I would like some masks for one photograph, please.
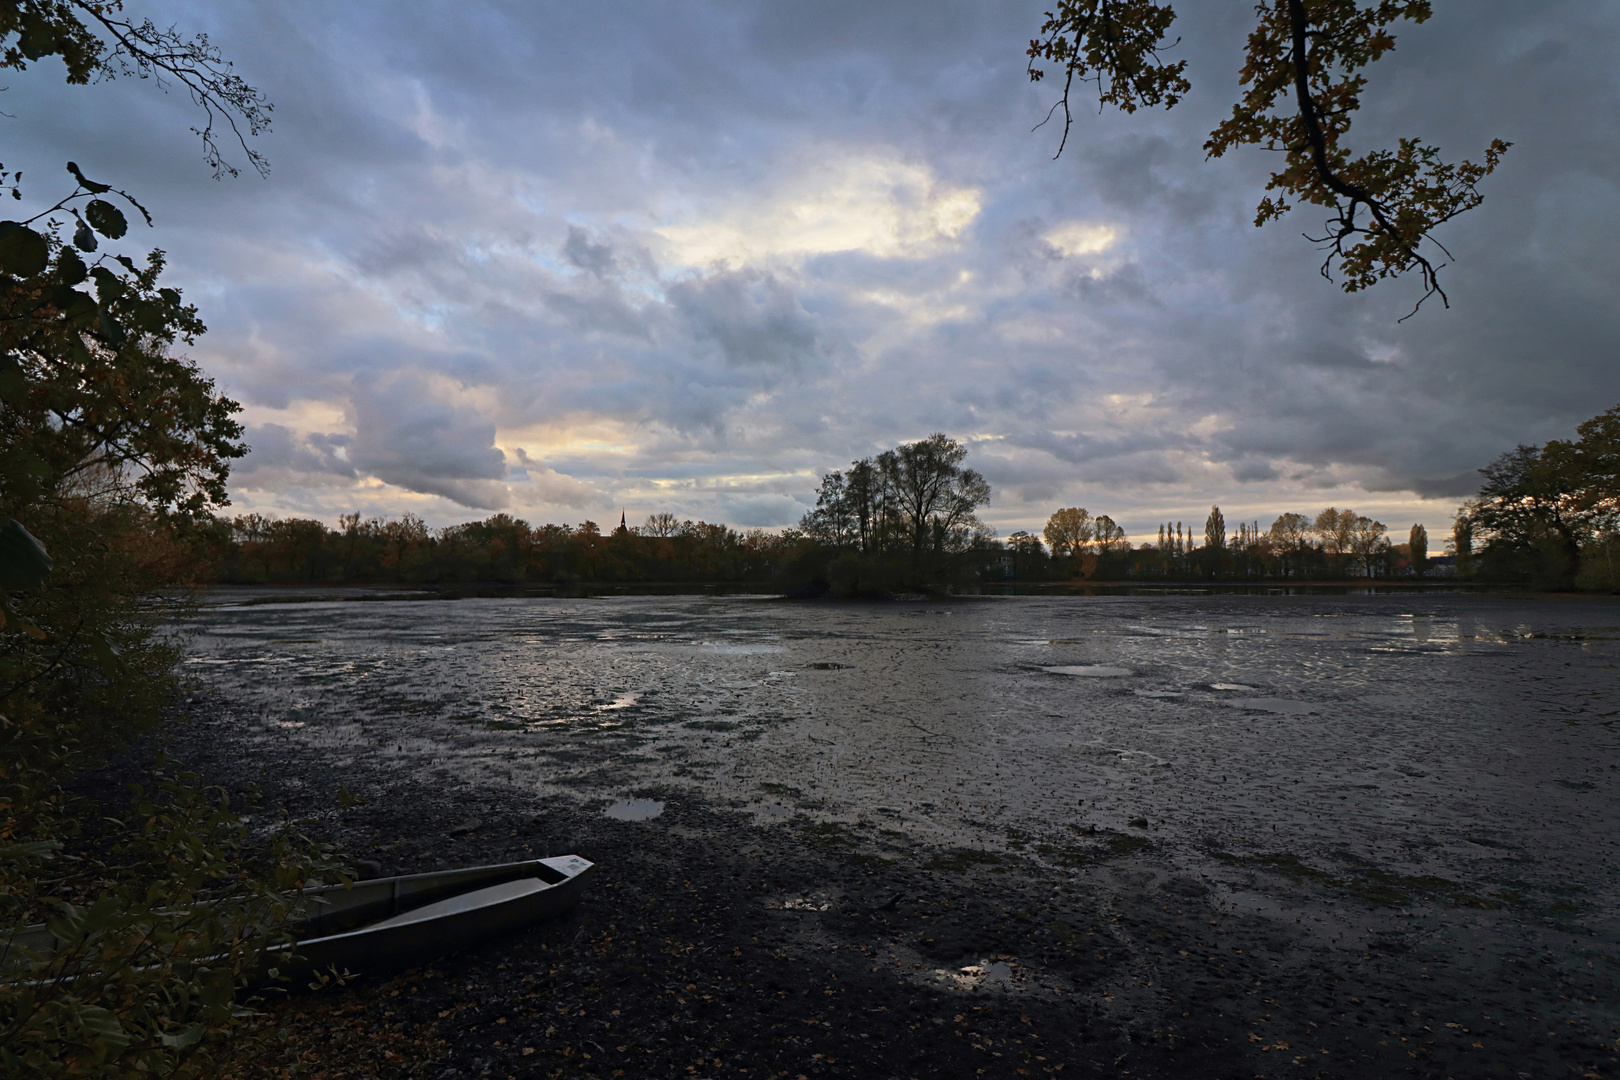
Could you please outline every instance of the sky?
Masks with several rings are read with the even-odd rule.
[[[431,3],[128,3],[127,12],[208,36],[275,105],[273,131],[255,140],[272,172],[214,181],[191,129],[200,119],[183,93],[132,80],[69,88],[53,59],[12,77],[0,98],[5,167],[24,169],[29,206],[67,193],[66,160],[139,195],[156,220],[138,242],[168,252],[169,275],[210,327],[189,353],[242,408],[252,451],[232,472],[230,512],[312,517],[418,515],[440,526],[506,512],[536,523],[637,522],[656,511],[744,527],[790,527],[812,506],[822,473],[937,430],[962,441],[996,493],[981,517],[1005,536],[1069,505],[1109,514],[1140,541],[1166,520],[1200,525],[1214,503],[1235,523],[1337,505],[1439,537],[1489,461],[1513,445],[1569,436],[1575,424],[1619,403],[1620,1],[1439,0],[1429,23],[1399,29],[1397,50],[1374,66],[1349,145],[1368,150],[1414,135],[1474,161],[1493,137],[1514,143],[1479,207],[1444,228],[1450,310],[1433,301],[1403,323],[1420,292],[1405,279],[1352,295],[1321,279],[1310,210],[1257,230],[1251,221],[1275,156],[1253,147],[1207,161],[1201,144],[1233,104],[1252,5],[1234,0],[1187,4],[1175,27],[1194,90],[1177,108],[1126,115],[1083,107],[1059,159],[1050,84],[1029,84],[1024,49],[1041,22],[1041,2]]]

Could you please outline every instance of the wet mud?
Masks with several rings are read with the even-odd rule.
[[[1056,1075],[1250,1077],[1614,1075],[1620,1034],[1615,907],[1620,609],[1611,604],[1484,598],[1008,598],[947,604],[791,605],[741,597],[236,605],[229,593],[200,619],[191,668],[199,686],[174,754],[235,788],[249,783],[383,873],[577,851],[601,867],[574,915],[408,973],[381,973],[277,1008],[327,1075],[885,1077]]]

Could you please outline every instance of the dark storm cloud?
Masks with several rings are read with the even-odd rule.
[[[834,3],[332,5],[154,4],[154,18],[206,31],[277,104],[271,179],[214,184],[199,165],[188,102],[133,83],[68,88],[29,72],[6,93],[12,167],[23,166],[39,199],[69,157],[141,194],[161,226],[135,239],[170,251],[171,272],[212,328],[195,355],[247,409],[254,451],[236,473],[259,505],[329,514],[344,492],[364,511],[493,509],[606,515],[611,506],[771,526],[795,519],[822,470],[937,429],[965,438],[999,491],[992,518],[1005,526],[1037,524],[1054,504],[1141,508],[1145,527],[1162,508],[1240,498],[1297,510],[1321,496],[1405,502],[1467,495],[1478,467],[1512,444],[1549,439],[1620,399],[1620,261],[1613,256],[1620,222],[1620,3],[1447,0],[1374,68],[1348,143],[1359,150],[1418,133],[1458,160],[1500,136],[1516,143],[1480,208],[1445,227],[1451,311],[1434,302],[1402,324],[1417,294],[1404,280],[1348,297],[1316,274],[1321,256],[1298,234],[1317,230],[1322,214],[1307,207],[1260,231],[1251,222],[1273,155],[1251,149],[1208,162],[1202,142],[1232,105],[1249,5],[1190,5],[1177,24],[1196,89],[1176,110],[1121,116],[1082,105],[1060,161],[1053,124],[1031,133],[1053,98],[1025,80],[1023,47],[1040,23],[1042,4]]]

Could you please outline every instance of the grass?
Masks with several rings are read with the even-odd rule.
[[[1216,857],[1236,865],[1259,865],[1300,881],[1307,881],[1326,888],[1340,888],[1369,903],[1390,906],[1406,906],[1415,898],[1430,902],[1439,902],[1451,907],[1471,907],[1485,909],[1499,909],[1502,903],[1468,893],[1460,882],[1432,875],[1403,876],[1391,874],[1357,861],[1353,876],[1342,878],[1303,863],[1298,856],[1290,853],[1273,853],[1245,857],[1223,852],[1215,852]]]
[[[964,849],[953,854],[937,856],[922,864],[924,869],[933,870],[942,870],[959,873],[965,872],[975,866],[984,865],[997,866],[1003,862],[1001,857],[989,852]]]
[[[1112,836],[1105,844],[1115,855],[1126,855],[1150,846],[1152,842],[1148,838],[1123,834]]]
[[[801,789],[782,784],[766,782],[759,785],[761,790],[770,794],[782,796],[797,796],[802,795]]]
[[[1067,867],[1078,867],[1093,864],[1109,857],[1129,855],[1150,846],[1152,842],[1149,838],[1116,833],[1104,840],[1101,846],[1057,846],[1046,843],[1039,843],[1034,846],[1035,852],[1045,860]]]
[[[808,824],[800,829],[801,836],[814,845],[822,847],[856,847],[858,842],[855,838],[849,835],[842,824],[834,822]]]

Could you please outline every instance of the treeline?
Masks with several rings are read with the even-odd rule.
[[[961,467],[967,448],[941,433],[858,462],[822,478],[816,506],[797,527],[773,533],[654,514],[635,527],[623,520],[608,532],[590,520],[578,525],[534,525],[506,514],[444,528],[431,528],[415,515],[389,519],[345,515],[335,530],[318,520],[251,515],[216,519],[206,542],[217,581],[236,584],[319,582],[545,585],[591,582],[751,582],[802,594],[869,594],[930,585],[952,578],[975,579],[996,563],[1001,547],[974,513],[991,498],[989,485],[977,472]]]
[[[1105,514],[1093,518],[1084,507],[1063,508],[1050,516],[1041,538],[1021,531],[1008,536],[1001,576],[1025,580],[1073,579],[1175,581],[1362,578],[1425,574],[1437,569],[1429,564],[1427,531],[1421,524],[1412,526],[1406,544],[1392,544],[1384,524],[1350,510],[1330,507],[1311,517],[1297,513],[1283,513],[1265,530],[1256,522],[1242,523],[1230,534],[1221,508],[1214,506],[1204,523],[1201,538],[1181,522],[1160,524],[1156,541],[1132,548],[1122,527]]]
[[[313,519],[281,519],[255,514],[218,521],[212,540],[216,580],[234,584],[314,582],[565,584],[580,582],[775,582],[781,568],[804,543],[796,533],[775,534],[754,528],[743,533],[723,525],[678,520],[661,512],[636,528],[623,525],[605,534],[596,523],[535,526],[506,514],[444,528],[430,528],[414,514],[387,520],[346,514],[335,530]]]
[[[1540,589],[1620,591],[1620,410],[1618,406],[1577,426],[1575,439],[1519,446],[1483,469],[1481,492],[1458,509],[1442,556],[1431,560],[1426,528],[1413,524],[1404,543],[1391,542],[1385,524],[1347,509],[1328,508],[1313,516],[1285,512],[1263,530],[1257,522],[1243,523],[1230,535],[1219,507],[1213,507],[1200,537],[1181,523],[1159,525],[1157,540],[1132,549],[1113,519],[1075,507],[1056,511],[1039,537],[1021,531],[1008,536],[1000,575],[1025,581],[1086,577],[1119,580],[1260,580],[1446,576],[1472,581],[1528,584]]]
[[[1283,513],[1268,524],[1241,522],[1231,531],[1217,505],[1201,527],[1181,522],[1159,524],[1156,539],[1132,548],[1123,526],[1107,515],[1072,506],[1052,513],[1040,536],[1018,530],[1001,542],[975,515],[992,497],[989,483],[964,463],[966,447],[942,434],[897,447],[822,476],[815,506],[796,527],[778,533],[677,519],[666,512],[604,532],[594,523],[534,526],[507,515],[434,530],[412,514],[390,520],[346,515],[335,530],[318,521],[250,515],[215,521],[209,543],[217,580],[230,583],[333,582],[564,584],[579,582],[749,582],[800,594],[870,595],[953,583],[1068,580],[1211,581],[1322,580],[1441,576],[1483,581],[1524,582],[1546,588],[1620,589],[1620,411],[1620,406],[1578,427],[1576,440],[1519,447],[1485,469],[1482,493],[1459,510],[1443,553],[1432,559],[1425,526],[1415,523],[1398,543],[1382,521],[1333,506],[1314,514]]]

